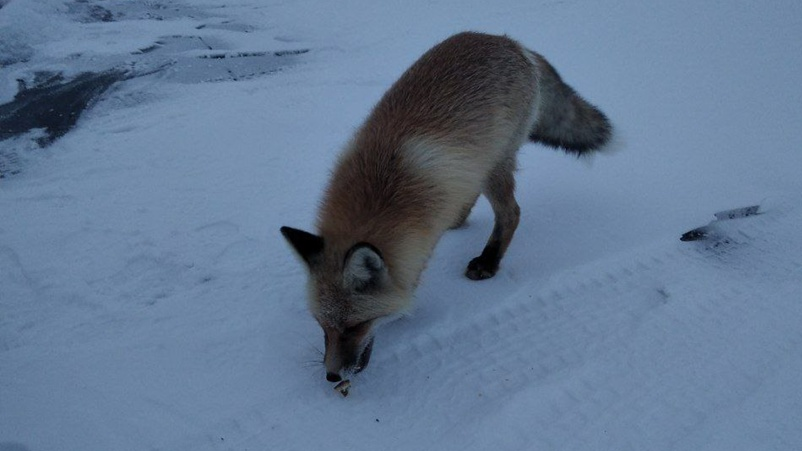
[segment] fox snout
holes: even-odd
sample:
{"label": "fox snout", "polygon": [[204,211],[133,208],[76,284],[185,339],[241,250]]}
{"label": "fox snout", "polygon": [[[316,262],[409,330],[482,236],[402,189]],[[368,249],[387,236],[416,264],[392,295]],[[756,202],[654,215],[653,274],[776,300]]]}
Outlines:
{"label": "fox snout", "polygon": [[[389,272],[379,249],[366,242],[359,242],[351,246],[344,254],[340,254],[336,247],[329,248],[323,237],[288,227],[282,227],[281,232],[306,264],[310,272],[311,291],[310,310],[324,332],[325,346],[324,362],[327,380],[338,383],[345,375],[358,373],[367,367],[372,353],[375,326],[393,317],[400,310],[399,299],[403,299],[394,289]],[[326,255],[327,248],[331,254]]]}
{"label": "fox snout", "polygon": [[346,328],[341,331],[331,327],[323,327],[325,340],[325,353],[324,362],[326,370],[326,379],[331,382],[337,382],[341,380],[344,374],[351,374],[358,373],[367,367],[371,356],[374,340],[368,322],[354,326]]}

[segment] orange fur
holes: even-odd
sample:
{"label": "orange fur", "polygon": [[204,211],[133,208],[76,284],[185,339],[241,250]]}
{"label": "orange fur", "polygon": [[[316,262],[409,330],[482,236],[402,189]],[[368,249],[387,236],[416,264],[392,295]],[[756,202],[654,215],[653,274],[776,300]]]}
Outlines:
{"label": "orange fur", "polygon": [[[581,153],[597,148],[609,139],[610,126],[603,114],[576,95],[543,58],[507,37],[463,32],[448,39],[428,51],[402,75],[383,96],[347,146],[336,165],[318,212],[318,237],[284,234],[307,262],[310,272],[310,310],[327,333],[326,363],[329,374],[338,374],[359,359],[344,354],[364,353],[375,320],[408,310],[417,282],[436,243],[446,230],[463,222],[480,192],[488,196],[496,216],[496,226],[481,255],[471,262],[466,273],[472,279],[492,277],[511,240],[520,216],[514,193],[515,154],[528,138]],[[359,326],[359,339],[345,350],[342,337],[353,338]]]}

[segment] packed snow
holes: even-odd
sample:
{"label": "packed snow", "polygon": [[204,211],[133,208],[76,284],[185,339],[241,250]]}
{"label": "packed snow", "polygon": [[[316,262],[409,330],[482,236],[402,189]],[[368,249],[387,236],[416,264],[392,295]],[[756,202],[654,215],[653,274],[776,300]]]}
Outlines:
{"label": "packed snow", "polygon": [[[71,130],[45,147],[36,128],[0,143],[0,451],[412,449],[451,450],[802,450],[802,110],[802,3],[790,0],[709,2],[573,1],[268,1],[0,0],[0,104],[12,103],[19,88],[36,82],[36,73],[57,73],[66,78],[116,68],[130,74],[93,101]],[[465,228],[446,233],[424,273],[412,314],[378,330],[370,367],[353,378],[348,398],[340,396],[324,378],[321,331],[306,309],[306,272],[278,231],[284,225],[313,230],[316,206],[338,152],[384,91],[425,49],[462,29],[508,34],[547,57],[569,84],[613,119],[619,150],[587,162],[529,143],[520,152],[517,198],[522,210],[521,224],[496,278],[478,283],[462,276],[466,263],[480,252],[494,221],[489,204],[480,200]],[[716,219],[715,212],[758,205],[757,216]],[[712,232],[698,241],[680,242],[681,234],[705,225]]]}

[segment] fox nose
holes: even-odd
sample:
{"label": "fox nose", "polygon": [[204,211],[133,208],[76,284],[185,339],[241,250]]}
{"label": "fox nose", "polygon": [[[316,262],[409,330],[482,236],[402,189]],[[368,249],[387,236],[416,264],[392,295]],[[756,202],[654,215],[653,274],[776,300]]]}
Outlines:
{"label": "fox nose", "polygon": [[341,378],[339,374],[330,372],[327,372],[326,377],[327,381],[332,382],[337,382],[341,381]]}

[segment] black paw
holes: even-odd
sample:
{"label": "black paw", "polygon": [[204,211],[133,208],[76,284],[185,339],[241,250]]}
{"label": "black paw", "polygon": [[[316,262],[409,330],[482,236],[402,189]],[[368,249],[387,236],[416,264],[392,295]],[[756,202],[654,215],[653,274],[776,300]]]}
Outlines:
{"label": "black paw", "polygon": [[492,278],[496,273],[498,269],[498,262],[487,259],[480,256],[471,260],[467,268],[465,275],[472,280],[482,280]]}

